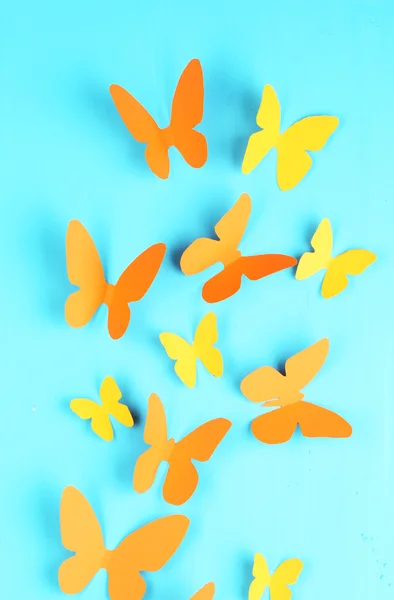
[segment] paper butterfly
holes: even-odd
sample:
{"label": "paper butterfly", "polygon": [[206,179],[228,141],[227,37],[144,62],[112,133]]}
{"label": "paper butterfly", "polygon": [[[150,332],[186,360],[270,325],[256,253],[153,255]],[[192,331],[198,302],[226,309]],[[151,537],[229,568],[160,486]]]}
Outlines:
{"label": "paper butterfly", "polygon": [[323,279],[322,287],[321,291],[324,298],[330,298],[342,292],[348,285],[348,275],[358,275],[364,272],[366,268],[376,260],[376,255],[371,251],[360,249],[356,249],[345,251],[332,259],[333,237],[331,225],[329,219],[323,219],[312,238],[311,242],[314,252],[307,252],[303,254],[299,261],[296,273],[296,279],[301,280],[308,278],[323,269],[327,269]]}
{"label": "paper butterfly", "polygon": [[94,242],[85,227],[78,220],[72,220],[69,224],[66,237],[66,253],[68,278],[73,285],[81,287],[78,291],[73,293],[67,298],[65,308],[65,317],[67,322],[71,327],[78,328],[87,324],[101,305],[105,304],[108,308],[108,331],[113,340],[122,337],[128,326],[130,318],[130,312],[129,303],[139,301],[146,293],[155,279],[164,258],[166,247],[162,242],[151,246],[136,258],[124,271],[114,286],[106,281],[102,264]]}
{"label": "paper butterfly", "polygon": [[288,359],[285,364],[285,377],[275,369],[267,366],[259,368],[245,377],[241,383],[241,390],[245,397],[254,402],[264,403],[263,407],[281,407],[263,414],[252,421],[251,429],[257,439],[268,444],[276,444],[288,441],[294,433],[298,424],[303,435],[312,438],[316,437],[347,438],[353,433],[350,424],[334,412],[303,400],[304,394],[300,391],[314,378],[325,362],[329,348],[328,338],[324,338]]}
{"label": "paper butterfly", "polygon": [[193,129],[203,120],[204,92],[203,75],[201,65],[197,59],[192,59],[183,71],[176,88],[172,104],[170,125],[162,130],[141,104],[128,92],[123,87],[114,84],[110,86],[110,92],[113,100],[123,122],[130,133],[138,142],[146,143],[145,158],[151,170],[160,178],[165,179],[169,176],[170,166],[168,151],[170,147],[175,146],[190,166],[196,168],[202,167],[207,159],[207,142],[203,134]]}
{"label": "paper butterfly", "polygon": [[213,582],[207,584],[202,588],[195,594],[194,594],[190,600],[213,600],[215,591],[215,586]]}
{"label": "paper butterfly", "polygon": [[296,583],[303,567],[302,561],[294,558],[283,561],[271,576],[266,560],[261,554],[257,553],[254,558],[253,573],[254,580],[252,582],[249,589],[248,600],[260,600],[268,586],[270,593],[270,600],[290,600],[292,596],[292,592],[287,585],[292,585]]}
{"label": "paper butterfly", "polygon": [[162,461],[166,461],[169,465],[163,488],[163,496],[165,501],[174,505],[180,505],[184,503],[192,496],[198,485],[198,473],[191,460],[203,462],[208,461],[219,444],[231,427],[231,422],[223,418],[217,418],[205,423],[197,428],[177,443],[173,438],[168,439],[165,411],[162,403],[156,394],[151,394],[148,401],[148,410],[144,433],[144,441],[151,447],[140,455],[135,466],[133,484],[135,491],[142,493],[146,492],[153,484],[158,469]]}
{"label": "paper butterfly", "polygon": [[121,391],[112,377],[106,377],[102,383],[100,390],[101,405],[89,399],[81,398],[73,399],[70,404],[71,410],[81,418],[85,420],[91,418],[91,428],[98,436],[107,441],[111,441],[114,436],[113,428],[111,423],[110,416],[126,427],[131,427],[135,424],[133,418],[127,406],[118,402],[122,397]]}
{"label": "paper butterfly", "polygon": [[277,182],[280,189],[284,192],[295,187],[303,178],[312,166],[312,160],[308,152],[314,152],[322,149],[339,124],[339,118],[330,116],[312,116],[301,119],[287,129],[284,133],[280,133],[280,125],[281,121],[279,101],[274,90],[270,85],[265,85],[262,96],[262,100],[256,118],[257,125],[263,130],[250,135],[242,165],[242,173],[249,174],[273,148],[277,148]]}
{"label": "paper butterfly", "polygon": [[100,569],[106,569],[108,576],[108,592],[110,600],[142,600],[146,590],[146,584],[141,574],[142,571],[155,572],[162,568],[173,555],[183,540],[189,525],[189,519],[182,515],[171,515],[153,521],[130,534],[113,550],[106,550],[100,525],[88,501],[76,488],[70,486],[65,488],[62,495],[60,513],[61,534],[63,546],[76,554],[65,560],[61,565],[58,572],[58,579],[61,590],[69,595],[81,592],[90,582]]}
{"label": "paper butterfly", "polygon": [[207,371],[216,377],[222,376],[223,372],[223,361],[222,356],[219,350],[212,345],[218,341],[218,335],[215,314],[211,312],[204,316],[197,327],[193,342],[191,345],[178,335],[171,333],[161,333],[159,338],[166,351],[167,355],[172,359],[176,361],[174,369],[180,380],[187,386],[191,388],[195,386],[197,373],[197,360],[200,359]]}
{"label": "paper butterfly", "polygon": [[219,240],[200,238],[194,241],[184,252],[180,261],[180,266],[183,273],[187,275],[197,274],[220,261],[225,268],[203,285],[202,298],[209,303],[214,303],[228,298],[235,294],[240,288],[243,275],[249,279],[255,281],[279,271],[288,268],[297,264],[297,260],[290,256],[279,254],[268,254],[243,257],[237,248],[244,234],[251,212],[251,198],[246,194],[242,194],[234,205],[220,220],[214,228]]}

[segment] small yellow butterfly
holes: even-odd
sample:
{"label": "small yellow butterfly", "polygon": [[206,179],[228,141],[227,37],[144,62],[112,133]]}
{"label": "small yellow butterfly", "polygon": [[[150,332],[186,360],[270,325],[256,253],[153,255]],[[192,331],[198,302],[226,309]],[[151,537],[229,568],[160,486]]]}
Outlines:
{"label": "small yellow butterfly", "polygon": [[256,118],[256,123],[263,130],[250,135],[242,164],[242,173],[249,174],[273,148],[277,149],[278,156],[277,163],[277,182],[280,189],[285,192],[295,187],[303,178],[312,166],[312,160],[308,152],[321,150],[337,127],[339,123],[339,118],[331,116],[312,116],[301,119],[288,128],[284,133],[280,133],[280,105],[275,91],[270,85],[266,85],[263,90],[262,99]]}
{"label": "small yellow butterfly", "polygon": [[122,397],[121,391],[112,377],[108,376],[103,381],[99,393],[102,404],[101,405],[89,399],[81,398],[73,399],[70,404],[71,410],[81,418],[85,420],[91,418],[91,427],[94,432],[104,440],[109,441],[113,439],[114,435],[110,417],[111,416],[119,422],[127,427],[131,427],[135,424],[133,418],[127,406],[118,402]]}
{"label": "small yellow butterfly", "polygon": [[321,221],[310,243],[315,252],[307,252],[303,254],[299,261],[296,273],[296,280],[302,280],[308,278],[322,269],[327,269],[323,279],[322,288],[322,296],[325,298],[333,297],[343,291],[348,285],[347,275],[359,275],[370,265],[377,259],[376,255],[371,251],[360,249],[355,249],[346,251],[333,258],[332,256],[333,240],[332,228],[329,220],[326,218]]}
{"label": "small yellow butterfly", "polygon": [[303,567],[302,561],[294,558],[286,560],[280,564],[271,577],[266,560],[261,554],[256,553],[254,559],[253,571],[252,572],[254,579],[249,588],[248,600],[259,600],[268,586],[270,593],[270,600],[290,600],[292,596],[292,592],[287,586],[296,583]]}
{"label": "small yellow butterfly", "polygon": [[212,345],[218,341],[218,334],[215,313],[209,312],[198,324],[192,345],[178,335],[171,333],[161,333],[159,338],[166,351],[167,355],[172,359],[176,361],[174,368],[175,372],[181,381],[187,386],[191,388],[195,386],[197,373],[197,359],[200,359],[207,371],[216,377],[222,376],[223,372],[223,361],[222,356],[219,350]]}

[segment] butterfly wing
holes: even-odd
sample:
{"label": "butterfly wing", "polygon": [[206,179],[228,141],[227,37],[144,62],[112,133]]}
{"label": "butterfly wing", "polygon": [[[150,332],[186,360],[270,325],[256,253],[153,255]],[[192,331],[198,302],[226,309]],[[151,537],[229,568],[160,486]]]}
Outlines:
{"label": "butterfly wing", "polygon": [[296,265],[298,261],[294,258],[289,256],[277,254],[268,254],[266,255],[259,255],[242,257],[226,267],[219,273],[209,280],[204,284],[202,294],[203,298],[206,302],[213,303],[221,301],[230,297],[239,291],[242,281],[242,275],[244,275],[250,280],[258,280],[272,274]]}
{"label": "butterfly wing", "polygon": [[83,590],[102,566],[106,552],[100,526],[91,506],[83,495],[76,488],[69,486],[64,489],[61,500],[60,515],[61,537],[63,546],[76,554],[67,559],[60,565],[58,573],[59,586],[64,593],[75,594]]}
{"label": "butterfly wing", "polygon": [[70,409],[82,419],[84,420],[91,419],[91,428],[99,437],[106,441],[111,441],[113,438],[113,428],[109,416],[104,408],[92,400],[81,398],[71,400],[70,405]]}
{"label": "butterfly wing", "polygon": [[294,257],[278,254],[267,254],[263,255],[260,255],[241,257],[240,262],[243,274],[250,280],[256,281],[272,274],[296,265],[297,261]]}
{"label": "butterfly wing", "polygon": [[251,424],[251,429],[254,436],[260,441],[267,444],[278,444],[286,442],[291,438],[295,431],[298,421],[298,408],[303,402],[297,402],[263,414],[253,420]]}
{"label": "butterfly wing", "polygon": [[171,118],[171,129],[173,136],[174,144],[181,153],[188,164],[195,168],[203,167],[207,159],[207,144],[205,136],[194,129],[201,121],[203,116],[204,100],[204,93],[203,74],[200,62],[196,59],[192,59],[184,70],[180,78],[173,98]]}
{"label": "butterfly wing", "polygon": [[[317,373],[325,362],[329,348],[329,343],[327,337],[291,357],[286,362],[285,368],[286,377],[279,373],[276,369],[266,366],[257,369],[245,377],[241,383],[241,391],[245,397],[254,402],[267,402],[266,406],[281,406],[295,400],[302,400],[302,395],[300,392],[313,378]],[[270,419],[276,419],[273,415]],[[277,399],[277,401],[270,401]]]}
{"label": "butterfly wing", "polygon": [[298,391],[303,389],[315,376],[319,372],[327,357],[329,349],[329,341],[327,338],[323,338],[305,349],[289,358],[286,362],[285,367],[286,376],[293,387]]}
{"label": "butterfly wing", "polygon": [[90,235],[84,226],[78,220],[71,220],[68,226],[66,237],[66,257],[68,278],[73,285],[80,287],[78,291],[74,292],[67,298],[65,306],[65,317],[69,326],[77,328],[86,325],[90,320],[103,301],[107,287],[101,262],[97,249]]}
{"label": "butterfly wing", "polygon": [[201,272],[208,268],[220,260],[221,245],[219,241],[206,238],[199,238],[190,244],[183,253],[180,260],[180,268],[185,275],[193,275]]}
{"label": "butterfly wing", "polygon": [[202,288],[202,296],[205,301],[209,303],[216,303],[224,300],[232,296],[238,292],[241,286],[242,278],[242,270],[241,259],[239,259],[226,267],[216,275],[207,281]]}
{"label": "butterfly wing", "polygon": [[274,89],[270,85],[266,85],[263,91],[261,103],[256,118],[257,125],[263,130],[253,134],[249,138],[241,169],[244,174],[250,173],[261,161],[276,144],[280,131],[280,107],[278,99]]}
{"label": "butterfly wing", "polygon": [[192,600],[213,600],[215,592],[215,585],[212,581],[204,586],[189,599]]}
{"label": "butterfly wing", "polygon": [[156,444],[162,444],[167,441],[168,437],[165,411],[163,404],[160,399],[156,394],[152,393],[149,398],[148,403],[148,410],[144,433],[144,442],[152,446]]}
{"label": "butterfly wing", "polygon": [[217,377],[223,376],[223,359],[220,350],[212,346],[218,341],[218,335],[216,317],[216,315],[211,312],[205,315],[198,325],[196,331],[193,344],[197,355],[209,373]]}
{"label": "butterfly wing", "polygon": [[345,438],[350,437],[352,430],[350,424],[337,414],[322,407],[304,401],[300,401],[293,404],[276,409],[268,413],[258,416],[252,423],[252,431],[256,438],[264,443],[271,444],[283,443],[289,440],[295,431],[298,423],[302,433],[305,437],[316,437]]}
{"label": "butterfly wing", "polygon": [[192,346],[181,337],[172,333],[164,332],[159,335],[159,338],[166,351],[167,355],[172,359],[176,361],[174,367],[175,372],[179,378],[187,387],[191,388],[195,386],[196,380],[196,356]]}
{"label": "butterfly wing", "polygon": [[113,339],[119,339],[125,332],[128,326],[130,318],[130,310],[127,303],[140,301],[147,292],[152,284],[158,272],[163,261],[166,250],[166,246],[162,242],[151,246],[139,255],[125,270],[114,287],[113,295],[108,307],[108,328],[110,335]]}
{"label": "butterfly wing", "polygon": [[133,479],[133,486],[135,490],[140,493],[146,492],[152,485],[155,479],[158,468],[164,457],[164,453],[167,440],[167,427],[164,407],[159,397],[155,394],[151,394],[148,401],[148,408],[144,432],[144,439],[145,443],[152,446],[139,456],[136,462]]}
{"label": "butterfly wing", "polygon": [[281,563],[272,576],[270,587],[270,594],[271,600],[290,600],[292,596],[292,591],[286,586],[296,584],[303,567],[302,561],[298,559],[292,558]]}
{"label": "butterfly wing", "polygon": [[112,415],[118,422],[127,427],[131,427],[135,424],[133,418],[127,406],[119,402],[122,397],[121,392],[114,379],[108,376],[104,380],[100,389],[100,397],[104,407],[108,414]]}
{"label": "butterfly wing", "polygon": [[166,502],[175,505],[180,505],[186,502],[193,494],[198,484],[198,473],[191,461],[193,459],[202,462],[208,461],[219,444],[231,427],[231,422],[223,418],[217,418],[206,423],[200,426],[181,440],[180,442],[176,443],[170,458],[169,467],[163,488],[163,496]]}
{"label": "butterfly wing", "polygon": [[366,268],[376,261],[376,255],[371,251],[360,249],[355,249],[344,252],[333,259],[329,265],[324,277],[322,285],[322,294],[324,298],[330,298],[335,296],[341,292],[347,287],[348,283],[347,275],[358,275],[364,272]]}
{"label": "butterfly wing", "polygon": [[170,515],[151,522],[133,532],[122,541],[116,549],[112,551],[107,565],[108,577],[108,592],[111,600],[142,600],[146,590],[146,584],[140,572],[156,572],[166,564],[176,551],[184,538],[190,522],[188,518],[182,515]]}
{"label": "butterfly wing", "polygon": [[286,377],[273,368],[268,366],[264,366],[255,370],[246,376],[242,381],[240,387],[242,393],[249,401],[261,403],[278,398],[287,397],[292,393],[293,389]]}
{"label": "butterfly wing", "polygon": [[321,221],[311,241],[311,245],[315,252],[306,252],[300,258],[295,276],[297,280],[303,280],[313,275],[322,269],[327,267],[331,258],[333,243],[333,238],[331,225],[329,220],[326,218]]}
{"label": "butterfly wing", "polygon": [[200,238],[194,241],[184,252],[181,257],[180,266],[183,273],[187,275],[192,275],[200,272],[218,262],[227,263],[229,259],[235,252],[244,234],[251,212],[251,198],[246,194],[242,194],[230,210],[219,220],[214,229],[220,241],[204,238]]}
{"label": "butterfly wing", "polygon": [[322,149],[339,124],[339,119],[331,116],[311,116],[300,120],[294,124],[286,131],[282,135],[278,144],[277,181],[279,188],[283,191],[287,191],[295,187],[303,178],[312,166],[312,159],[308,153],[308,151],[316,152]]}
{"label": "butterfly wing", "polygon": [[252,208],[251,198],[248,194],[243,193],[225,215],[219,220],[214,229],[218,237],[222,243],[222,247],[225,248],[227,254],[234,251],[238,246],[245,232],[250,216]]}
{"label": "butterfly wing", "polygon": [[347,438],[351,436],[352,432],[352,428],[350,424],[338,414],[325,408],[316,405],[308,402],[299,402],[298,411],[298,420],[302,434],[306,437],[313,438],[317,437],[338,438]]}
{"label": "butterfly wing", "polygon": [[133,137],[139,142],[148,144],[145,153],[146,160],[151,170],[159,177],[163,179],[168,178],[170,166],[168,154],[168,146],[162,132],[152,117],[140,103],[126,90],[122,87],[116,84],[112,84],[109,89],[113,101],[125,126]]}
{"label": "butterfly wing", "polygon": [[249,587],[248,600],[260,600],[265,590],[270,583],[271,577],[266,559],[259,553],[256,553],[254,559],[253,570],[252,572],[254,579]]}

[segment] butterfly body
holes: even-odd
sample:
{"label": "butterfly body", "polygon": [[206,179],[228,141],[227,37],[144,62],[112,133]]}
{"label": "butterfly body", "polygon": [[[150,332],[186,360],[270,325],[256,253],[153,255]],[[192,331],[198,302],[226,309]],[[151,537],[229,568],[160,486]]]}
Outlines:
{"label": "butterfly body", "polygon": [[189,520],[183,515],[171,515],[148,523],[125,537],[115,549],[110,550],[105,547],[100,525],[92,508],[80,491],[68,485],[63,491],[60,510],[60,523],[63,546],[75,554],[60,564],[58,575],[59,586],[65,594],[75,594],[83,591],[101,568],[108,572],[108,592],[110,600],[141,600],[146,590],[146,584],[141,571],[155,572],[165,565],[175,552],[182,541],[189,526]]}
{"label": "butterfly body", "polygon": [[324,364],[329,350],[329,344],[327,338],[323,339],[288,359],[285,366],[285,376],[272,367],[262,367],[254,371],[244,378],[241,384],[241,390],[245,397],[254,402],[262,403],[264,408],[271,407],[276,408],[254,419],[251,426],[252,432],[258,440],[268,444],[284,443],[290,439],[298,426],[305,437],[322,437],[345,438],[351,435],[352,429],[349,423],[339,415],[334,412],[304,400],[304,395],[301,391],[313,378]]}
{"label": "butterfly body", "polygon": [[192,59],[185,68],[180,78],[173,98],[170,124],[164,128],[160,128],[155,121],[142,105],[128,92],[121,86],[114,84],[110,86],[110,92],[115,105],[126,127],[132,136],[139,142],[147,144],[145,152],[146,160],[152,172],[162,179],[168,178],[170,170],[170,164],[168,152],[169,148],[176,147],[189,165],[195,168],[201,168],[207,160],[207,143],[204,135],[194,129],[201,121],[203,116],[204,92],[203,75],[201,65],[197,59]]}
{"label": "butterfly body", "polygon": [[219,221],[214,228],[218,241],[207,238],[200,238],[194,241],[184,252],[181,258],[180,265],[182,272],[187,275],[191,275],[199,273],[218,262],[223,264],[223,270],[206,282],[202,290],[202,298],[209,303],[214,303],[229,298],[240,289],[243,276],[254,281],[297,264],[297,260],[289,256],[278,254],[243,256],[238,248],[247,226],[250,217],[252,205],[250,197],[246,194],[242,194],[235,204]]}
{"label": "butterfly body", "polygon": [[163,497],[170,504],[179,505],[185,503],[192,495],[197,487],[198,481],[198,474],[192,460],[204,462],[208,460],[231,427],[231,422],[226,419],[214,419],[200,426],[178,442],[172,438],[168,438],[166,418],[163,405],[156,394],[151,394],[148,403],[148,411],[144,433],[144,441],[150,446],[137,460],[134,471],[133,484],[135,490],[140,493],[146,492],[152,485],[155,479],[158,468],[163,460],[169,464],[163,487]]}
{"label": "butterfly body", "polygon": [[103,304],[110,308],[111,305],[114,299],[115,291],[116,287],[112,284],[108,283],[107,282],[102,303]]}
{"label": "butterfly body", "polygon": [[74,292],[67,298],[65,306],[65,317],[68,324],[72,327],[79,328],[87,324],[102,304],[108,306],[108,330],[111,337],[117,339],[123,336],[127,329],[130,319],[130,312],[129,303],[139,301],[147,293],[157,274],[163,261],[166,250],[165,244],[159,243],[151,246],[139,255],[125,270],[119,278],[116,284],[111,284],[106,281],[100,257],[93,240],[84,226],[78,220],[74,220],[69,223],[66,238],[66,249],[67,271],[70,282],[81,289]]}
{"label": "butterfly body", "polygon": [[355,249],[346,251],[336,256],[332,257],[333,243],[333,235],[331,225],[329,220],[325,218],[321,222],[311,240],[311,244],[314,251],[304,253],[301,257],[296,272],[296,279],[301,280],[307,279],[322,270],[326,269],[322,284],[322,296],[325,298],[330,298],[335,296],[342,292],[348,285],[348,276],[351,275],[355,276],[360,274],[376,260],[376,255],[372,251],[361,249]]}
{"label": "butterfly body", "polygon": [[257,125],[263,130],[250,135],[242,165],[242,172],[246,174],[250,173],[272,149],[277,148],[277,181],[279,188],[283,191],[292,189],[300,182],[310,169],[312,165],[312,159],[309,154],[310,151],[317,151],[322,149],[339,124],[339,120],[335,117],[329,116],[313,116],[304,118],[295,123],[282,133],[280,129],[281,125],[280,106],[275,90],[269,85],[265,85],[260,106],[256,118]]}

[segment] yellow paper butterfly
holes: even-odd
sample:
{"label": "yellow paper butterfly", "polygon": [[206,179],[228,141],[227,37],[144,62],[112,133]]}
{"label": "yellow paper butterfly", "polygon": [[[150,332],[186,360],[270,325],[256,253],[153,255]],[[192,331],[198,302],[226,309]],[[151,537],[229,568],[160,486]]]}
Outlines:
{"label": "yellow paper butterfly", "polygon": [[332,256],[333,240],[332,228],[329,220],[325,218],[321,222],[312,238],[311,243],[314,252],[307,252],[303,254],[299,261],[296,273],[296,280],[302,280],[308,278],[322,269],[327,269],[323,279],[322,288],[322,296],[325,298],[333,297],[343,291],[348,285],[347,275],[358,275],[364,272],[364,270],[376,260],[376,255],[371,251],[360,249],[355,249],[346,251],[333,258]]}
{"label": "yellow paper butterfly", "polygon": [[280,133],[280,105],[276,93],[270,85],[266,85],[263,90],[262,99],[256,118],[256,123],[263,130],[250,135],[242,164],[242,173],[249,174],[273,148],[277,149],[278,156],[277,163],[277,182],[280,189],[285,192],[295,187],[303,178],[312,166],[312,159],[308,152],[321,150],[337,127],[339,123],[339,118],[331,116],[309,116],[298,121],[288,128],[284,133]]}
{"label": "yellow paper butterfly", "polygon": [[303,567],[302,561],[294,558],[286,560],[280,564],[271,577],[267,563],[264,557],[260,554],[256,553],[254,559],[253,571],[252,571],[254,579],[249,588],[248,600],[259,600],[268,586],[270,593],[270,600],[290,600],[292,596],[292,592],[287,586],[296,583]]}
{"label": "yellow paper butterfly", "polygon": [[81,418],[85,420],[91,418],[91,428],[98,436],[107,441],[111,441],[114,436],[113,428],[111,422],[110,415],[123,425],[131,428],[134,424],[134,420],[127,406],[119,402],[122,397],[121,391],[112,377],[108,376],[103,381],[99,393],[102,404],[101,405],[89,399],[79,398],[71,400],[70,406],[71,410]]}
{"label": "yellow paper butterfly", "polygon": [[181,381],[187,386],[191,388],[195,386],[197,373],[197,359],[200,359],[207,371],[216,377],[222,376],[223,372],[223,361],[222,356],[219,350],[212,345],[218,341],[218,336],[215,313],[209,312],[198,324],[192,345],[178,335],[171,333],[161,333],[159,337],[161,342],[170,358],[176,361],[174,368],[175,372]]}

